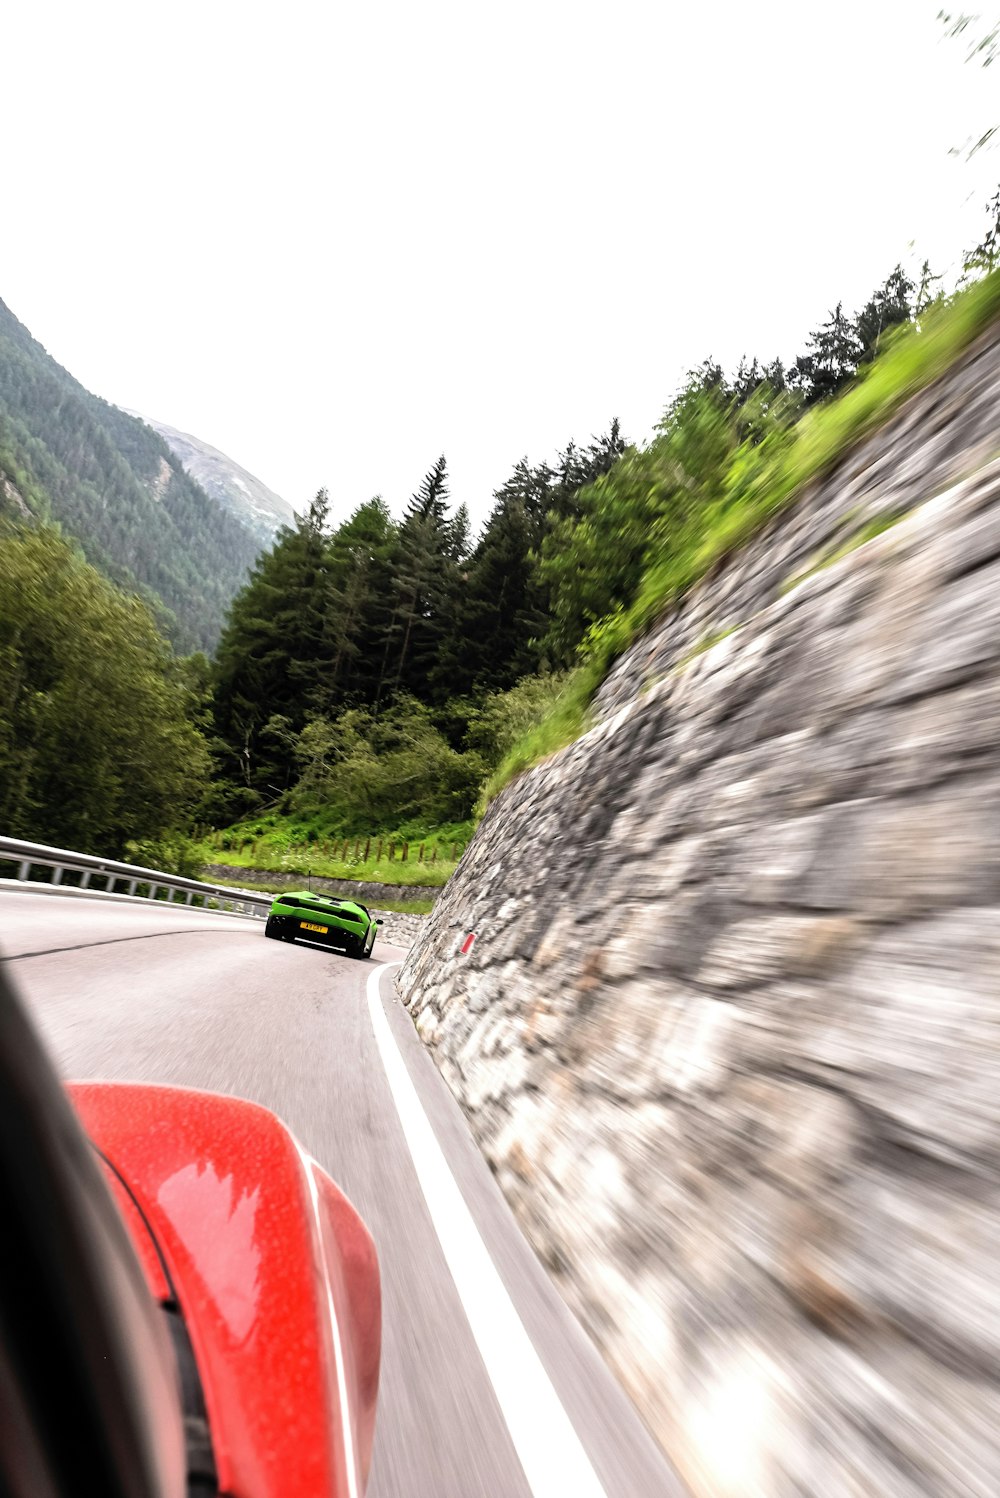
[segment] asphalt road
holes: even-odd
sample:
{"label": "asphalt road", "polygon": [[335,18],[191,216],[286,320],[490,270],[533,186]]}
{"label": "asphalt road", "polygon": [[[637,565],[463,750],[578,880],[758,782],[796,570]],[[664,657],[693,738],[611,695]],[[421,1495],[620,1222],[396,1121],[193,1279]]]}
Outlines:
{"label": "asphalt road", "polygon": [[541,1402],[536,1445],[557,1476],[533,1477],[502,1389],[519,1384],[516,1365],[499,1378],[478,1332],[490,1308],[469,1304],[468,1282],[442,1248],[452,1232],[417,1177],[386,1066],[386,1035],[379,1049],[365,985],[376,964],[399,961],[402,951],[377,943],[369,964],[308,947],[264,940],[262,923],[195,911],[4,891],[0,893],[0,950],[65,1079],[125,1079],[200,1087],[252,1099],[274,1110],[350,1196],[373,1231],[380,1258],[384,1300],[383,1366],[370,1498],[575,1498],[579,1488],[558,1483],[563,1457],[567,1476],[583,1462],[596,1478],[590,1491],[611,1498],[660,1498],[682,1490],[616,1383],[527,1246],[451,1097],[397,999],[389,968],[377,980],[380,1003],[410,1081],[505,1291],[494,1310],[501,1327],[519,1318],[565,1419],[550,1419]]}

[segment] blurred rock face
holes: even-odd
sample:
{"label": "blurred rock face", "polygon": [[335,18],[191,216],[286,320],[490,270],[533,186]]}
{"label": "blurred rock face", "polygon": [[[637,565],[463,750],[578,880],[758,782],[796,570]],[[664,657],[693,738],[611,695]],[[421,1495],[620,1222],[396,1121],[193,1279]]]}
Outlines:
{"label": "blurred rock face", "polygon": [[[996,1495],[1000,1490],[1000,466],[981,467],[1000,409],[1000,359],[989,340],[694,596],[622,662],[603,692],[604,719],[582,740],[513,785],[495,803],[401,972],[401,990],[530,1238],[696,1495]],[[836,555],[877,516],[896,521],[881,536]],[[468,930],[479,936],[467,957],[457,947]]]}

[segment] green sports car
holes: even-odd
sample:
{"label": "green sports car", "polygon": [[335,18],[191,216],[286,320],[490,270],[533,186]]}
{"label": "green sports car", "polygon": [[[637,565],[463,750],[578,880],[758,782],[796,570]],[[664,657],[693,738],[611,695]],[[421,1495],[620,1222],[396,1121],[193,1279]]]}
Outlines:
{"label": "green sports car", "polygon": [[315,943],[343,949],[348,956],[366,960],[370,955],[381,919],[373,918],[365,906],[353,900],[325,896],[307,891],[283,893],[274,899],[265,927],[265,936],[292,942],[299,938]]}

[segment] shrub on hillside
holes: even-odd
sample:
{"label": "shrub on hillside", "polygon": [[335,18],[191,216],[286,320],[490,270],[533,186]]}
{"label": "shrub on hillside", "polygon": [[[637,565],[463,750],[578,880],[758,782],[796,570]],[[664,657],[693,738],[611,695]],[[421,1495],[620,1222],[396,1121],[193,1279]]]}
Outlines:
{"label": "shrub on hillside", "polygon": [[314,717],[297,737],[296,758],[302,772],[287,802],[296,812],[334,805],[344,823],[364,827],[387,827],[417,817],[431,824],[461,820],[470,814],[486,769],[483,757],[476,750],[456,751],[434,725],[430,709],[411,698],[401,698],[377,717],[366,709],[351,709],[335,718]]}

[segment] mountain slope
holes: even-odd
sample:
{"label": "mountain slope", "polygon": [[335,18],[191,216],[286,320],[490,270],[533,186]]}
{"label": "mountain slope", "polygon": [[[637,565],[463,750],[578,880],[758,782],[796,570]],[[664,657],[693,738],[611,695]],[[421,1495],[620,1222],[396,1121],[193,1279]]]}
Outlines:
{"label": "mountain slope", "polygon": [[89,560],[120,586],[140,592],[154,608],[160,624],[179,650],[214,648],[229,603],[262,547],[258,537],[197,485],[161,437],[147,425],[90,393],[54,360],[0,300],[0,474],[39,520],[55,522],[79,543]]}
{"label": "mountain slope", "polygon": [[269,545],[280,527],[294,523],[294,511],[288,503],[240,465],[201,439],[157,421],[131,412],[160,435],[180,461],[186,472],[207,494],[251,531],[263,545]]}

